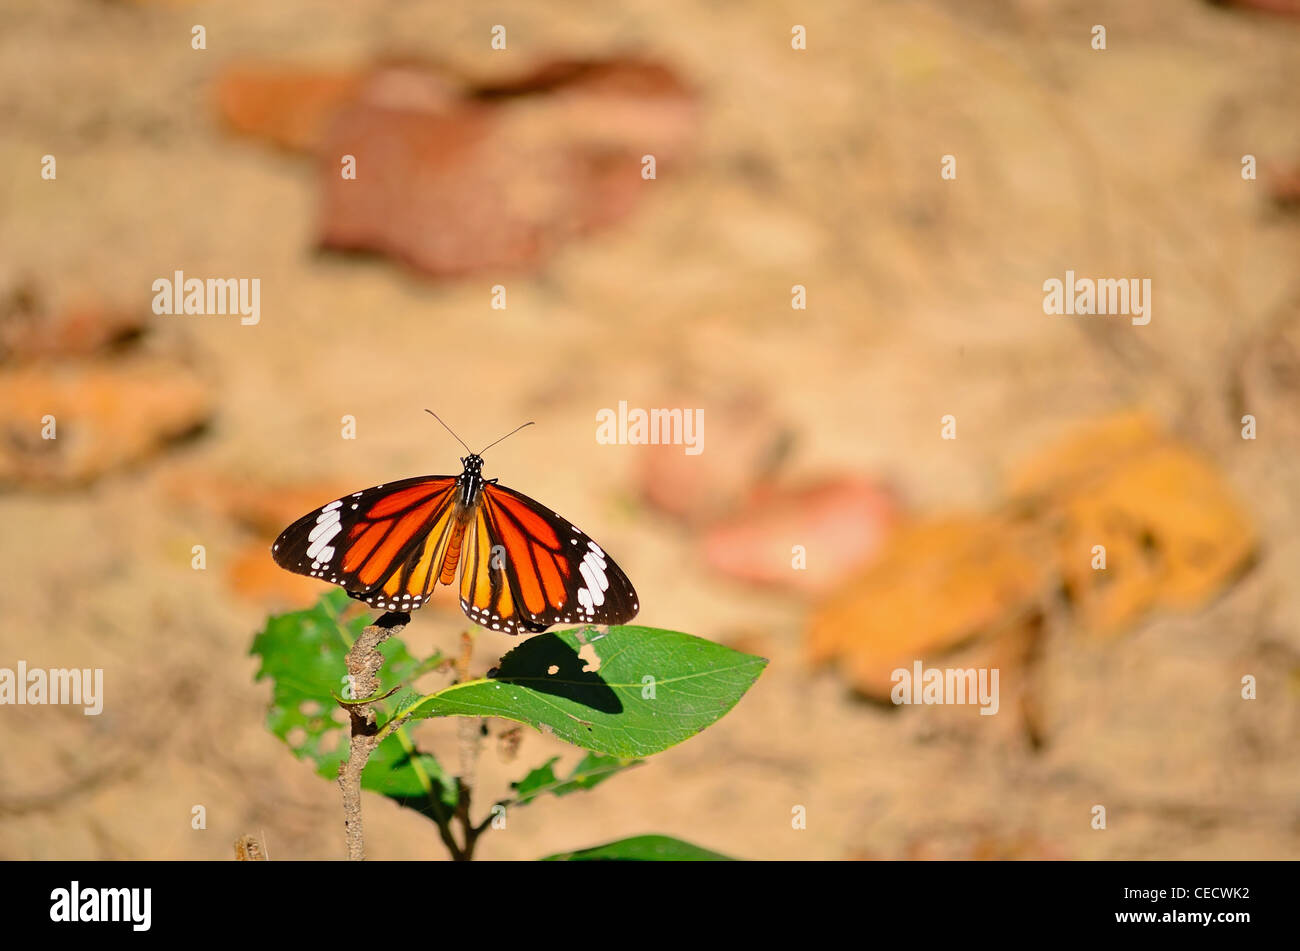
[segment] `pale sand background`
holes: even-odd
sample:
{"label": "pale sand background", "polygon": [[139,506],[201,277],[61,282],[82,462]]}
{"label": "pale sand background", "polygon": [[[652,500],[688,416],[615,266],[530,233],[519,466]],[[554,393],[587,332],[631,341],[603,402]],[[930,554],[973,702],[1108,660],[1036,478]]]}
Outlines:
{"label": "pale sand background", "polygon": [[[540,425],[492,451],[489,473],[550,504],[598,537],[638,582],[645,623],[746,642],[773,661],[753,691],[718,726],[594,792],[522,808],[481,844],[481,857],[522,859],[647,831],[676,835],[740,857],[777,858],[873,856],[1296,857],[1300,852],[1297,686],[1300,663],[1294,389],[1259,407],[1261,439],[1243,443],[1225,394],[1248,344],[1296,306],[1297,225],[1269,208],[1264,183],[1240,180],[1240,155],[1293,161],[1299,154],[1297,24],[1218,12],[1196,2],[691,3],[496,3],[491,13],[443,2],[126,4],[49,0],[0,8],[0,269],[3,287],[28,274],[60,295],[86,290],[145,309],[158,275],[260,276],[263,322],[158,319],[210,378],[219,411],[210,435],[178,453],[79,493],[0,496],[0,664],[105,667],[108,699],[100,718],[60,708],[0,708],[0,858],[230,858],[237,835],[264,830],[272,858],[335,858],[344,852],[337,793],[262,727],[268,685],[253,685],[248,645],[265,612],[231,594],[219,569],[244,538],[216,515],[170,503],[158,488],[167,473],[192,466],[264,480],[345,477],[359,486],[454,468],[458,449],[420,410],[431,405],[480,443],[530,417]],[[990,504],[1006,462],[1082,416],[1142,403],[1211,453],[1254,510],[1267,542],[1260,567],[1199,617],[1157,618],[1111,645],[1066,633],[1049,643],[1043,674],[1051,744],[1035,755],[1010,731],[856,703],[832,674],[810,675],[799,654],[806,604],[724,582],[703,571],[689,534],[636,502],[633,450],[594,443],[594,411],[622,399],[646,407],[700,377],[720,388],[755,384],[800,431],[796,470],[861,469],[894,479],[918,508]],[[509,310],[488,309],[489,277],[431,286],[387,263],[312,254],[314,197],[310,165],[220,134],[205,92],[221,63],[249,57],[335,65],[397,50],[447,59],[478,72],[517,70],[533,56],[629,50],[661,56],[701,89],[706,105],[698,158],[612,233],[568,247],[536,277],[509,279]],[[1143,328],[1043,316],[1040,283],[1065,272],[1153,279],[1154,321]],[[397,858],[441,857],[435,831],[423,818],[368,797],[369,854]],[[530,731],[514,765],[484,757],[483,789],[498,789],[560,746]],[[458,615],[424,611],[405,635],[419,651],[454,639]],[[494,58],[486,42],[492,23],[508,24],[510,51]],[[939,182],[939,155],[958,155],[958,182]],[[418,734],[434,751],[450,751],[445,725]],[[1238,700],[1241,674],[1259,676],[1260,700]],[[40,155],[58,155],[58,183],[39,181]],[[956,444],[937,438],[943,413],[961,420]],[[1088,49],[1091,24],[1109,27],[1109,51]],[[808,285],[809,311],[789,310],[791,284]],[[212,571],[189,569],[193,543],[206,544]],[[791,52],[790,25],[806,24],[810,49]],[[1093,803],[1108,805],[1110,829],[1088,828]],[[207,25],[208,51],[190,50],[190,24]],[[338,439],[342,414],[359,418],[359,440]],[[192,804],[208,807],[208,830],[190,830]],[[710,430],[705,452],[727,452],[727,433]],[[808,830],[790,829],[793,805],[808,807]]]}

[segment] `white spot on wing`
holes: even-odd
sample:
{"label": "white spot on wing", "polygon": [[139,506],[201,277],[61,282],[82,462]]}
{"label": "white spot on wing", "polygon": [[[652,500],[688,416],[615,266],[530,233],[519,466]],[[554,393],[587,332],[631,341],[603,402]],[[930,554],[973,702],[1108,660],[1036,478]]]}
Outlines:
{"label": "white spot on wing", "polygon": [[[600,593],[609,588],[609,582],[605,573],[606,563],[589,551],[584,557],[582,565],[590,569],[590,576],[595,579]],[[603,601],[603,595],[596,601],[597,605]],[[593,586],[593,594],[597,593],[597,588]],[[588,576],[584,572],[584,577]]]}

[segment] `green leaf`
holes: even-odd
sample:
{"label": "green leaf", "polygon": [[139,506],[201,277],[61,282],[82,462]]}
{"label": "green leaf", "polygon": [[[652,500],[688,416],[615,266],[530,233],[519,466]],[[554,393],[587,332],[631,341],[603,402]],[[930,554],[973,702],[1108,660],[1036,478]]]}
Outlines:
{"label": "green leaf", "polygon": [[639,861],[736,861],[730,857],[671,837],[659,835],[644,835],[615,841],[603,845],[581,850],[547,856],[541,861],[585,861],[608,860]]}
{"label": "green leaf", "polygon": [[[346,620],[342,616],[351,601],[342,590],[325,594],[312,608],[268,618],[266,629],[254,638],[250,653],[262,660],[254,680],[272,679],[272,701],[267,720],[268,728],[290,747],[297,758],[310,760],[320,776],[334,780],[348,750],[348,720],[333,697],[345,694],[346,654],[367,623],[365,614]],[[432,755],[416,753],[412,739],[400,728],[384,739],[373,751],[362,774],[362,787],[382,794],[428,815],[438,802],[451,807],[456,803],[455,785]],[[380,673],[380,693],[401,685],[396,695],[372,705],[382,715],[418,699],[418,694],[405,685],[436,663],[439,657],[422,663],[413,658],[399,639],[390,637],[379,649],[386,661]]]}
{"label": "green leaf", "polygon": [[511,784],[516,793],[513,804],[525,804],[546,793],[563,796],[576,791],[589,789],[603,782],[622,770],[640,764],[642,760],[632,760],[589,752],[564,779],[559,778],[554,771],[554,765],[561,757],[555,756],[541,766],[534,769],[523,779]]}
{"label": "green leaf", "polygon": [[[589,628],[536,635],[505,655],[490,677],[453,685],[419,700],[408,712],[415,717],[462,716],[496,716],[530,724],[582,748],[624,757],[640,757],[667,749],[711,725],[733,707],[758,676],[767,661],[688,634],[637,626],[614,626],[603,634]],[[600,659],[597,671],[587,667],[593,654]]]}

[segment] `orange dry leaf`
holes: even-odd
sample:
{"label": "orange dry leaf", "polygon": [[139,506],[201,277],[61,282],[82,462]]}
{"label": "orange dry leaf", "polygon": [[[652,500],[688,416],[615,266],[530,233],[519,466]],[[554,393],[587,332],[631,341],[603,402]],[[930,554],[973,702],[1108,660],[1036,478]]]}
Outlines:
{"label": "orange dry leaf", "polygon": [[313,152],[319,147],[324,130],[339,109],[354,98],[364,79],[364,73],[359,70],[330,71],[251,65],[228,67],[215,82],[214,97],[219,116],[233,132],[262,139],[290,151]]}
{"label": "orange dry leaf", "polygon": [[137,462],[174,440],[198,430],[209,417],[211,402],[207,389],[189,371],[164,362],[141,358],[127,361],[28,365],[0,372],[0,484],[43,488],[81,484],[126,464]]}
{"label": "orange dry leaf", "polygon": [[1000,517],[971,515],[913,521],[902,526],[890,539],[879,557],[817,610],[809,626],[807,650],[814,664],[837,659],[854,687],[881,700],[889,696],[892,671],[954,648],[976,636],[1010,626],[1034,610],[1051,573],[1040,554],[1041,544],[1030,528]]}
{"label": "orange dry leaf", "polygon": [[[1057,565],[1082,627],[1098,633],[1120,633],[1153,607],[1192,611],[1214,597],[1249,561],[1258,541],[1247,514],[1236,500],[1228,484],[1210,462],[1160,433],[1151,420],[1129,414],[1092,423],[1067,441],[1029,460],[1010,480],[1023,497],[1047,500],[1057,548]],[[1145,439],[1114,440],[1121,450],[1111,456],[1105,452],[1107,434],[1136,436],[1140,431]],[[1074,459],[1079,465],[1060,466],[1063,459]],[[1054,480],[1042,478],[1044,472],[1054,469]],[[1091,453],[1094,464],[1083,464]]]}
{"label": "orange dry leaf", "polygon": [[1144,451],[1162,438],[1159,424],[1147,414],[1137,411],[1125,411],[1091,421],[1022,461],[1010,472],[1006,480],[1008,493],[1013,498],[1048,496],[1054,502],[1076,490],[1080,482],[1112,469],[1118,461],[1136,452]]}
{"label": "orange dry leaf", "polygon": [[808,635],[808,654],[814,662],[837,660],[857,689],[881,698],[888,696],[890,671],[919,659],[927,664],[970,638],[986,638],[998,661],[1018,670],[1030,659],[1026,645],[1045,608],[1043,596],[1060,588],[1069,595],[1075,623],[1083,629],[1112,634],[1127,629],[1151,609],[1192,610],[1206,603],[1249,564],[1257,545],[1256,533],[1227,483],[1209,461],[1162,433],[1155,421],[1140,413],[1122,413],[1092,422],[1022,464],[1009,476],[1012,498],[1001,514],[923,521],[906,527],[887,543],[880,557],[836,594],[814,616]]}

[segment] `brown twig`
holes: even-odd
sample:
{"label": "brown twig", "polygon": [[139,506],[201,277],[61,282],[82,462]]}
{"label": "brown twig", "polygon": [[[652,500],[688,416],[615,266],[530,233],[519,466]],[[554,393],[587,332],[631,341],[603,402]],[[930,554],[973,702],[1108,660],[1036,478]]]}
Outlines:
{"label": "brown twig", "polygon": [[[486,827],[486,823],[475,827],[469,814],[476,777],[477,764],[483,743],[482,718],[459,718],[458,727],[459,755],[459,773],[457,777],[457,804],[454,816],[462,831],[463,844],[453,850],[453,859],[463,861],[471,860],[478,837]],[[474,645],[474,632],[467,632],[462,635],[462,651],[455,665],[457,682],[468,681]]]}
{"label": "brown twig", "polygon": [[[338,783],[342,792],[348,860],[364,860],[364,841],[361,806],[361,776],[370,755],[377,744],[376,716],[370,703],[342,705],[350,717],[349,756],[340,766]],[[379,689],[378,673],[383,664],[383,658],[377,649],[384,641],[400,632],[409,621],[409,614],[397,612],[383,614],[373,625],[367,626],[347,654],[346,663],[351,680],[353,698],[371,698]]]}

